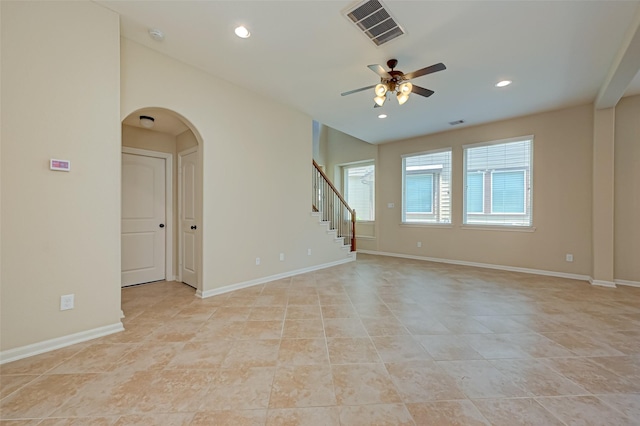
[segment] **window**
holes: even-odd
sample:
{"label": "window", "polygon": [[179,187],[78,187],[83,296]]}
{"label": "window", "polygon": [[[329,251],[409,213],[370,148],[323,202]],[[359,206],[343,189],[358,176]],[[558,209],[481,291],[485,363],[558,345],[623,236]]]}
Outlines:
{"label": "window", "polygon": [[402,219],[403,223],[450,223],[451,153],[451,149],[443,151],[437,151],[407,156],[403,156],[403,204]]}
{"label": "window", "polygon": [[463,224],[471,224],[509,226],[532,226],[531,201],[532,159],[533,137],[525,137],[515,139],[472,145],[464,147],[464,199]]}
{"label": "window", "polygon": [[357,221],[375,221],[375,167],[373,163],[359,163],[357,164],[343,166],[344,195],[347,202],[351,208],[355,209]]}

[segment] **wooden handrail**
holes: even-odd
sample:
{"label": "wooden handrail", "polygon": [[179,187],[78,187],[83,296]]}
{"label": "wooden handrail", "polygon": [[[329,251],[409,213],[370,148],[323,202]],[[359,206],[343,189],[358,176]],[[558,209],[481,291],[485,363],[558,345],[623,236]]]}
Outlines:
{"label": "wooden handrail", "polygon": [[[350,240],[351,251],[356,251],[356,211],[350,207],[344,198],[330,180],[317,163],[313,159],[313,164],[315,171],[312,188],[313,188],[312,209],[315,212],[321,211],[323,220],[328,220],[330,229],[335,230],[338,237]],[[347,211],[350,215],[350,226],[346,226],[344,215],[346,216]],[[334,202],[341,206],[342,211],[335,211]],[[317,183],[322,181],[322,186]]]}
{"label": "wooden handrail", "polygon": [[322,170],[319,165],[314,161],[316,160],[312,160],[314,166],[334,192],[340,200],[345,206],[349,212],[353,214],[353,210],[351,209],[346,201],[342,196],[341,194],[335,187],[327,176]]}

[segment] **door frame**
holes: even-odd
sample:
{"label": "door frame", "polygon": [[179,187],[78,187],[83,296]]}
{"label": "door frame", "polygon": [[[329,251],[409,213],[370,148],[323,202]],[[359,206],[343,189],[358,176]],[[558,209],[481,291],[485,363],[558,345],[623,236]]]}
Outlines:
{"label": "door frame", "polygon": [[129,147],[122,146],[122,153],[150,157],[165,159],[165,251],[165,281],[174,281],[176,278],[173,271],[173,241],[174,237],[173,215],[173,154]]}
{"label": "door frame", "polygon": [[[177,281],[182,282],[183,249],[183,237],[181,229],[182,207],[182,157],[199,151],[199,146],[193,146],[177,153],[178,161],[178,177],[177,190],[178,212],[178,223],[177,225],[179,230],[178,235],[178,270],[176,276]],[[200,271],[201,265],[199,261],[200,257],[200,253],[195,253],[196,269],[196,290],[200,288]],[[196,206],[196,213],[202,213],[199,209],[199,202],[196,198],[198,204]],[[198,244],[198,240],[196,240],[196,248],[201,249],[201,245]],[[198,166],[199,161],[195,162]],[[198,183],[202,184],[202,180]],[[195,197],[199,197],[198,193]]]}

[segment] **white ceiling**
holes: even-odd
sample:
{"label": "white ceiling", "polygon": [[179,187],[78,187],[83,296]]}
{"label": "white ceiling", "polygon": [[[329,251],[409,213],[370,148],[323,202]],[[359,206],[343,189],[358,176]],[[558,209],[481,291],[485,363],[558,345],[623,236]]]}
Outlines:
{"label": "white ceiling", "polygon": [[[97,2],[121,14],[121,33],[125,37],[206,71],[218,77],[289,105],[306,113],[319,122],[371,143],[379,143],[448,130],[450,121],[464,120],[466,126],[594,101],[631,28],[637,25],[638,1],[404,1],[386,0],[385,4],[407,34],[380,47],[369,41],[341,12],[357,3],[346,1],[180,1],[100,0]],[[373,110],[373,90],[340,97],[341,92],[378,83],[379,77],[367,68],[368,64],[384,64],[391,58],[398,58],[398,69],[406,73],[440,62],[447,66],[447,70],[414,79],[412,83],[434,90],[434,96],[424,98],[413,94],[402,107],[392,98],[382,108]],[[248,26],[253,36],[248,39],[238,39],[232,31],[239,23]],[[164,42],[153,41],[148,34],[149,28],[159,28],[167,35]],[[635,78],[626,93],[640,93],[640,77]],[[493,84],[502,79],[514,80],[512,85],[498,90]],[[384,121],[376,117],[382,110],[389,115]]]}

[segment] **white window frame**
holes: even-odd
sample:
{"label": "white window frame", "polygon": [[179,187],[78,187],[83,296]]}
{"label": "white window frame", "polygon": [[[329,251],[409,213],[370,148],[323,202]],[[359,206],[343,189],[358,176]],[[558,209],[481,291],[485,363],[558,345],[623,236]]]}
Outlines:
{"label": "white window frame", "polygon": [[[373,210],[372,212],[373,218],[369,220],[360,220],[356,218],[356,223],[374,223],[376,215],[376,181],[375,183],[376,167],[375,160],[370,159],[354,162],[346,163],[338,165],[340,173],[342,192],[347,203],[350,203],[348,196],[348,182],[347,173],[349,168],[353,168],[370,166],[374,166],[374,175],[373,202]],[[356,209],[356,217],[358,213],[358,209]],[[355,207],[350,204],[351,209]]]}
{"label": "white window frame", "polygon": [[[534,135],[525,135],[517,137],[486,142],[482,142],[463,145],[463,191],[462,228],[476,228],[516,230],[535,230],[533,212],[533,181]],[[487,212],[483,204],[483,213],[477,213],[467,212],[467,150],[474,148],[488,146],[505,144],[525,141],[530,141],[529,163],[528,169],[515,167],[512,169],[503,171],[522,171],[525,173],[524,188],[525,199],[524,200],[524,213],[496,213],[492,212],[492,198],[489,203],[489,211]],[[509,223],[486,223],[468,222],[468,217],[479,216],[499,216],[503,215],[518,216],[525,216],[529,214],[529,225],[520,225]],[[486,172],[495,173],[503,170],[488,170],[483,173],[486,180]],[[493,176],[491,176],[491,197],[493,197]],[[486,195],[484,185],[483,186],[483,200]],[[527,176],[529,185],[527,186]],[[476,173],[481,171],[470,172]],[[529,209],[526,208],[528,203]]]}
{"label": "white window frame", "polygon": [[[453,175],[452,171],[453,155],[453,149],[449,147],[444,148],[414,153],[401,155],[402,163],[401,171],[402,175],[402,183],[401,194],[402,198],[401,209],[401,224],[415,226],[451,226],[452,220],[452,183]],[[447,222],[441,221],[429,221],[407,220],[407,210],[406,183],[406,159],[419,156],[435,154],[449,152],[449,167],[450,171],[449,176],[449,216]],[[442,177],[442,173],[440,173],[440,179],[436,179],[435,172],[444,168],[433,165],[428,165],[424,166],[415,166],[425,170],[434,170],[432,184],[432,208],[431,212],[425,212],[425,214],[436,216],[435,208],[435,204],[436,193],[435,189],[436,181],[441,181]]]}

